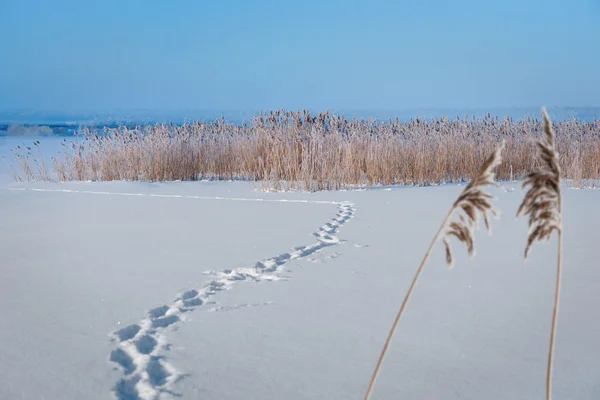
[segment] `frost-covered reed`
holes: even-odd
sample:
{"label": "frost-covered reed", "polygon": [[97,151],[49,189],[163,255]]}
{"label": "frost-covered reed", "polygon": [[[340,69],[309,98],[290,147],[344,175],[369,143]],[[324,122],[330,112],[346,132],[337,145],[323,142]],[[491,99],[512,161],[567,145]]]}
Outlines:
{"label": "frost-covered reed", "polygon": [[[523,177],[540,166],[540,161],[532,156],[536,150],[535,138],[544,136],[543,122],[536,119],[512,120],[488,116],[481,119],[472,118],[399,121],[356,120],[326,112],[313,116],[308,112],[287,112],[282,110],[264,114],[243,125],[230,123],[222,119],[210,123],[198,122],[182,125],[148,125],[131,129],[124,127],[99,132],[87,131],[76,142],[66,145],[63,152],[54,158],[53,168],[58,180],[145,180],[152,181],[208,179],[261,181],[273,187],[306,190],[333,190],[354,185],[365,186],[398,184],[421,185],[470,180],[485,158],[501,140],[507,141],[503,161],[497,171],[498,180],[514,180]],[[589,180],[600,180],[600,120],[593,122],[570,120],[554,124],[558,139],[556,144],[560,157],[559,162],[565,178],[579,185]],[[28,179],[37,179],[29,174],[22,174]]]}

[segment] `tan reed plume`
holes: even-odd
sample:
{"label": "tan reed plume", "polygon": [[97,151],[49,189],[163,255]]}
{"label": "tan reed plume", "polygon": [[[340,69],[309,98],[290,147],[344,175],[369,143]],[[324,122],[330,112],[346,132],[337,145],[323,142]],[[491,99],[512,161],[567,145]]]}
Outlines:
{"label": "tan reed plume", "polygon": [[534,241],[548,241],[552,233],[556,230],[558,237],[557,272],[554,303],[546,381],[546,399],[551,400],[552,376],[552,370],[561,281],[562,269],[562,226],[561,201],[559,157],[555,146],[555,134],[549,117],[545,108],[542,108],[545,137],[537,143],[542,164],[539,170],[529,174],[522,183],[522,188],[530,186],[517,212],[517,217],[522,213],[529,216],[529,234],[524,255],[527,258]]}
{"label": "tan reed plume", "polygon": [[[448,237],[453,236],[466,245],[469,253],[472,257],[475,252],[473,229],[477,226],[478,218],[478,212],[482,214],[486,227],[490,230],[488,213],[497,216],[497,211],[490,203],[492,196],[482,190],[483,186],[498,186],[494,181],[495,175],[493,171],[501,162],[501,153],[504,146],[504,141],[485,161],[475,178],[468,184],[453,205],[431,243],[414,277],[386,340],[370,382],[366,395],[365,400],[369,399],[371,395],[384,358],[409,299],[434,246],[439,239],[443,241],[446,251],[446,261],[450,267],[452,263],[452,254]],[[458,215],[459,221],[452,221],[453,215]]]}

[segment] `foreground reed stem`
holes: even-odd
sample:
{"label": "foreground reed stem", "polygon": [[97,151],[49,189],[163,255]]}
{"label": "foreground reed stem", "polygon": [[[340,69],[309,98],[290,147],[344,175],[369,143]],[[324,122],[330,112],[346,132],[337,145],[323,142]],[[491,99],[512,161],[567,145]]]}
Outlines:
{"label": "foreground reed stem", "polygon": [[455,206],[449,212],[428,248],[426,253],[413,279],[392,326],[380,355],[374,372],[371,379],[367,392],[365,396],[365,400],[369,399],[371,395],[384,358],[404,311],[414,289],[434,246],[439,239],[448,223],[455,210]]}
{"label": "foreground reed stem", "polygon": [[541,161],[538,170],[531,173],[523,180],[522,188],[529,187],[517,212],[517,217],[522,213],[529,216],[529,234],[525,250],[524,257],[527,258],[533,243],[549,240],[553,232],[557,232],[558,240],[557,270],[552,323],[551,328],[546,381],[546,400],[551,400],[552,384],[552,372],[560,293],[562,270],[562,219],[561,170],[559,164],[559,155],[556,148],[556,136],[550,119],[545,108],[541,108],[544,122],[544,137],[537,142],[538,154]]}
{"label": "foreground reed stem", "polygon": [[556,329],[557,325],[558,313],[560,294],[562,271],[562,232],[558,231],[558,250],[555,293],[553,313],[549,348],[547,372],[546,385],[546,400],[551,400],[552,382],[552,374],[554,353]]}
{"label": "foreground reed stem", "polygon": [[[467,246],[469,255],[473,256],[475,251],[473,235],[473,230],[478,222],[479,213],[482,216],[489,231],[489,222],[488,213],[497,216],[497,210],[490,204],[491,196],[481,189],[485,186],[498,186],[494,181],[494,175],[493,170],[501,163],[501,152],[504,146],[504,142],[488,157],[475,177],[465,188],[454,203],[441,225],[428,248],[416,272],[390,330],[374,371],[365,396],[365,400],[369,399],[371,395],[384,358],[414,289],[436,243],[441,239],[445,246],[447,263],[451,267],[453,258],[448,237],[453,236]],[[459,221],[452,221],[453,215],[458,215]]]}

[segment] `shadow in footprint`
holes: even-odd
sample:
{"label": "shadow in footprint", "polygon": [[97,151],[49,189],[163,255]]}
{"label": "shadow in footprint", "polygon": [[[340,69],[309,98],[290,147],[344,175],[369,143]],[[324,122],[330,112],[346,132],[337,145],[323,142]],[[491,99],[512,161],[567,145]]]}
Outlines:
{"label": "shadow in footprint", "polygon": [[277,266],[280,266],[286,263],[291,259],[291,255],[289,253],[285,253],[276,257],[274,260]]}
{"label": "shadow in footprint", "polygon": [[158,307],[150,310],[148,313],[151,318],[155,319],[164,316],[169,309],[169,307],[165,305]]}
{"label": "shadow in footprint", "polygon": [[190,299],[198,295],[198,291],[194,290],[190,290],[183,293],[184,294],[180,297],[184,300]]}
{"label": "shadow in footprint", "polygon": [[157,342],[153,337],[149,335],[145,335],[140,338],[136,343],[136,347],[139,352],[143,354],[149,354],[153,351],[157,344]]}
{"label": "shadow in footprint", "polygon": [[199,306],[203,304],[203,301],[199,298],[191,298],[193,299],[185,300],[183,301],[185,307],[194,307]]}
{"label": "shadow in footprint", "polygon": [[262,261],[258,261],[255,265],[255,269],[260,270],[266,269],[266,266],[264,262]]}
{"label": "shadow in footprint", "polygon": [[210,289],[214,291],[219,291],[224,290],[225,286],[226,285],[222,282],[215,281],[211,281],[209,287],[210,285]]}
{"label": "shadow in footprint", "polygon": [[161,386],[165,384],[167,379],[170,375],[166,369],[162,365],[159,357],[154,356],[149,360],[147,367],[147,371],[151,385],[156,387]]}
{"label": "shadow in footprint", "polygon": [[122,379],[115,385],[114,390],[115,397],[119,400],[139,400],[140,398],[136,388],[135,387],[140,378],[136,377],[131,379]]}
{"label": "shadow in footprint", "polygon": [[125,374],[128,375],[135,371],[135,366],[131,357],[121,349],[116,349],[111,352],[110,359],[111,361],[116,363],[120,365],[124,370]]}
{"label": "shadow in footprint", "polygon": [[141,328],[139,325],[135,324],[134,325],[130,325],[115,332],[121,342],[131,339],[139,332]]}
{"label": "shadow in footprint", "polygon": [[179,321],[179,317],[175,315],[171,315],[169,316],[160,318],[152,320],[152,324],[154,328],[164,328],[169,326]]}
{"label": "shadow in footprint", "polygon": [[333,246],[336,243],[319,242],[319,244],[307,247],[302,253],[301,255],[302,257],[306,257],[318,252],[323,249],[327,247]]}

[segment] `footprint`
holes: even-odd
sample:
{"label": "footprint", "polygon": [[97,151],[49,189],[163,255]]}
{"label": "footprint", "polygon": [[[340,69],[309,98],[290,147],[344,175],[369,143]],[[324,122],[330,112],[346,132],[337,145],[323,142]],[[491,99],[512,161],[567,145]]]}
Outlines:
{"label": "footprint", "polygon": [[155,328],[164,328],[169,326],[179,321],[179,317],[176,315],[172,315],[152,320],[152,326]]}
{"label": "footprint", "polygon": [[135,387],[140,378],[136,377],[131,379],[122,379],[115,385],[114,390],[115,397],[119,400],[139,400],[140,398],[138,393],[136,387]]}
{"label": "footprint", "polygon": [[210,289],[213,291],[219,291],[224,290],[225,286],[225,283],[216,281],[211,281],[210,284]]}
{"label": "footprint", "polygon": [[195,307],[199,306],[203,304],[203,300],[199,298],[195,297],[197,298],[187,299],[189,300],[184,300],[184,306],[187,307]]}
{"label": "footprint", "polygon": [[190,290],[188,291],[187,291],[180,297],[184,300],[190,299],[197,296],[198,295],[198,291],[194,290]]}
{"label": "footprint", "polygon": [[280,255],[275,258],[275,262],[277,266],[280,266],[286,263],[291,257],[291,255],[287,253],[283,253],[285,254]]}
{"label": "footprint", "polygon": [[120,365],[123,369],[127,376],[135,371],[135,366],[133,360],[126,352],[119,348],[112,351],[110,356],[110,360]]}
{"label": "footprint", "polygon": [[147,371],[151,385],[156,387],[164,385],[166,383],[167,379],[170,375],[167,370],[161,365],[160,357],[151,357],[147,367]]}
{"label": "footprint", "polygon": [[169,309],[169,307],[165,305],[152,309],[148,312],[149,316],[153,319],[159,318],[165,315],[166,313]]}
{"label": "footprint", "polygon": [[121,342],[131,339],[140,331],[141,327],[137,324],[133,324],[119,330],[115,332]]}
{"label": "footprint", "polygon": [[148,335],[144,335],[135,343],[137,350],[142,354],[150,354],[155,348],[157,344],[157,342],[152,336]]}

